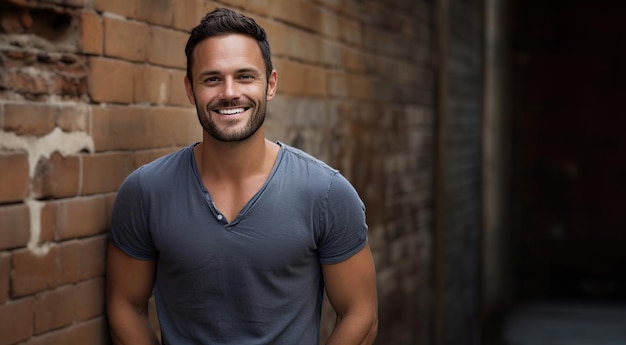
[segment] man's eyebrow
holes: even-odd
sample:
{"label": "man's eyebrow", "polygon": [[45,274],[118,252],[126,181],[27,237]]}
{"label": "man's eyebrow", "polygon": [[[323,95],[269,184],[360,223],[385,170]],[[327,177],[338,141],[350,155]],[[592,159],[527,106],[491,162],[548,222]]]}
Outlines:
{"label": "man's eyebrow", "polygon": [[[237,74],[246,73],[257,74],[261,74],[261,73],[258,69],[250,67],[251,68],[241,68],[236,70],[235,73]],[[218,75],[223,74],[223,72],[216,70],[206,70],[208,71],[204,71],[199,74],[200,77],[214,75]]]}

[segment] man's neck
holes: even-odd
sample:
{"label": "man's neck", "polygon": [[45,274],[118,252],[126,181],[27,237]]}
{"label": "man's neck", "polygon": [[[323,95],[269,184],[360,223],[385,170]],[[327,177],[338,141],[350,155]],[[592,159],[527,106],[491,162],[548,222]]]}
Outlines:
{"label": "man's neck", "polygon": [[273,167],[278,151],[278,145],[265,138],[262,130],[259,131],[246,140],[235,142],[221,142],[214,139],[205,132],[203,135],[203,140],[194,150],[197,165],[203,179],[220,180],[234,182],[241,181],[252,175],[256,175],[266,173]]}

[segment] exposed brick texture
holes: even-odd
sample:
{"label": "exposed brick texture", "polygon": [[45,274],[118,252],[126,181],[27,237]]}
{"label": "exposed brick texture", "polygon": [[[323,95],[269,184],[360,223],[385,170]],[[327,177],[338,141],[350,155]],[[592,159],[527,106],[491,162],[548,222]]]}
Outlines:
{"label": "exposed brick texture", "polygon": [[[195,109],[188,101],[184,87],[186,63],[184,48],[190,30],[206,12],[218,6],[228,6],[248,14],[266,28],[278,74],[278,95],[269,103],[265,130],[268,137],[303,149],[340,170],[352,182],[367,206],[370,243],[378,271],[380,329],[377,344],[430,344],[435,330],[436,306],[445,306],[446,345],[470,334],[475,306],[470,298],[475,285],[472,255],[476,255],[478,161],[480,86],[478,80],[482,59],[477,53],[481,26],[476,15],[481,2],[452,0],[454,24],[450,53],[448,122],[439,123],[437,44],[437,2],[422,0],[383,1],[331,0],[17,0],[0,2],[0,344],[109,344],[104,306],[105,261],[112,205],[121,182],[137,167],[203,139]],[[435,228],[434,187],[437,158],[447,161],[445,180],[453,197],[446,199],[446,260],[436,273]],[[449,156],[435,157],[438,125],[447,127]],[[321,337],[326,337],[334,322],[329,303],[325,303]],[[445,301],[436,305],[433,277],[441,278],[446,285]],[[150,314],[157,330],[156,313],[152,300]]]}
{"label": "exposed brick texture", "polygon": [[29,188],[29,183],[28,179],[29,175],[28,157],[26,152],[20,151],[12,151],[4,152],[0,151],[0,203],[20,201],[27,196]]}

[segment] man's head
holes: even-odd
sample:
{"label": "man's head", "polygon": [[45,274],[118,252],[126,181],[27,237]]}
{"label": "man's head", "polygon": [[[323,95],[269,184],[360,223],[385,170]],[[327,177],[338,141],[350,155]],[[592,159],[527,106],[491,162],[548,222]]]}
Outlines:
{"label": "man's head", "polygon": [[241,34],[249,36],[255,39],[258,44],[265,63],[266,73],[266,78],[268,79],[273,69],[269,44],[267,40],[266,31],[252,19],[232,10],[224,8],[217,8],[209,13],[201,20],[200,24],[193,29],[188,40],[185,48],[185,52],[187,59],[187,77],[191,82],[192,76],[193,52],[198,43],[208,38],[228,34]]}

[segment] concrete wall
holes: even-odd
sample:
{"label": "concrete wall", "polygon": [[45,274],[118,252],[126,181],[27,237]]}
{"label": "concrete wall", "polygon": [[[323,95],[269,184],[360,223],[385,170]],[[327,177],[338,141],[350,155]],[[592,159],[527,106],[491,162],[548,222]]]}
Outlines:
{"label": "concrete wall", "polygon": [[[201,139],[194,109],[187,104],[182,83],[185,64],[183,49],[188,32],[207,11],[222,5],[245,11],[267,29],[279,78],[279,94],[268,106],[267,134],[270,138],[300,147],[341,170],[351,180],[367,205],[370,241],[378,271],[380,330],[377,344],[429,344],[435,335],[450,332],[451,341],[475,331],[474,319],[475,265],[477,234],[480,114],[478,82],[480,21],[476,15],[480,1],[460,2],[451,15],[458,20],[449,55],[449,101],[438,97],[436,2],[426,0],[382,1],[330,0],[218,1],[184,0],[4,0],[0,6],[0,344],[94,344],[107,343],[104,298],[105,247],[112,203],[122,180],[139,165]],[[437,251],[441,266],[435,266],[434,212],[436,127],[436,101],[445,101],[447,136],[444,210],[445,252]],[[435,305],[435,281],[444,283],[443,303]],[[327,304],[323,331],[326,335],[333,321]],[[436,316],[443,317],[439,333],[433,333]]]}

